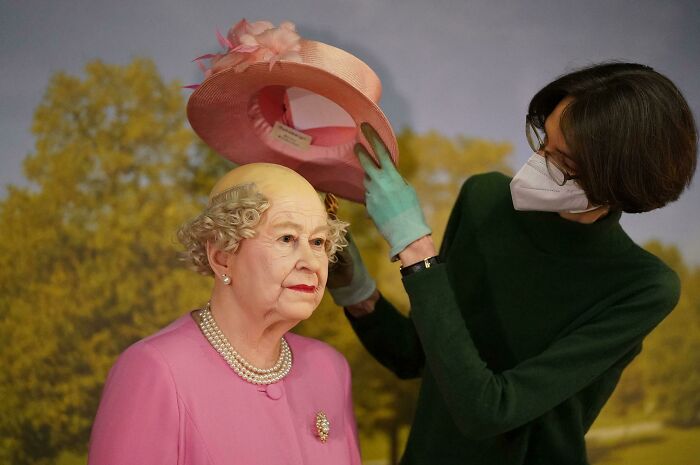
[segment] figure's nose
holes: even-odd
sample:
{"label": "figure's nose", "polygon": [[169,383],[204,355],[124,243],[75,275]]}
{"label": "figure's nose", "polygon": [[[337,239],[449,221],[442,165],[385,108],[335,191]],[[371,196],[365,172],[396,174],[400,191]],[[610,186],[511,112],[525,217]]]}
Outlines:
{"label": "figure's nose", "polygon": [[304,269],[314,273],[317,273],[320,269],[322,265],[322,258],[321,254],[324,253],[313,249],[311,245],[307,242],[301,242],[299,248],[299,258],[297,262],[297,269]]}

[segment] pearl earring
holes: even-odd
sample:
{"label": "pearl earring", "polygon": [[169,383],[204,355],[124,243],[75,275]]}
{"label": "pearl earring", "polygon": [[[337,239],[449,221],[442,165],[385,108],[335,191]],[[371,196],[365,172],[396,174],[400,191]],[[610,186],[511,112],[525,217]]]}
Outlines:
{"label": "pearl earring", "polygon": [[222,280],[225,285],[230,285],[231,281],[231,278],[226,274],[222,274],[221,277]]}

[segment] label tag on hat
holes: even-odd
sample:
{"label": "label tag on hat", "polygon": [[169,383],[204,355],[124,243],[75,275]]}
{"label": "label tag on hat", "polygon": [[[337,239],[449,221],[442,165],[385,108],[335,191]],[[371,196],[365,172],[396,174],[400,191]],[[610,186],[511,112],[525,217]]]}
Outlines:
{"label": "label tag on hat", "polygon": [[270,134],[271,137],[301,150],[308,150],[312,140],[311,136],[297,130],[278,121],[274,125]]}

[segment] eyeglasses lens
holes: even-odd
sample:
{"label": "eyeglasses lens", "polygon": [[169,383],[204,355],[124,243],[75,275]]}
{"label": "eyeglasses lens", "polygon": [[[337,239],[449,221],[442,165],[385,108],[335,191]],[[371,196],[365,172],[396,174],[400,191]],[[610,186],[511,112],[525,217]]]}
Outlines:
{"label": "eyeglasses lens", "polygon": [[526,126],[526,136],[528,143],[530,147],[534,152],[538,152],[544,144],[544,135],[543,131],[537,128],[527,119]]}

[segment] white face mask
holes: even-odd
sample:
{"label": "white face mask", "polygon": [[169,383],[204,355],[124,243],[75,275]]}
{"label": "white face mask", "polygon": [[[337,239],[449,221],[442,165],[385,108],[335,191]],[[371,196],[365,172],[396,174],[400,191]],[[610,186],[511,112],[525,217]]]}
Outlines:
{"label": "white face mask", "polygon": [[[548,172],[545,158],[535,152],[515,175],[510,183],[510,187],[514,209],[524,211],[541,211],[581,213],[593,210],[598,206],[589,207],[589,202],[585,193],[575,180],[568,180],[563,186],[559,186],[552,178]],[[558,169],[552,165],[551,169]]]}

